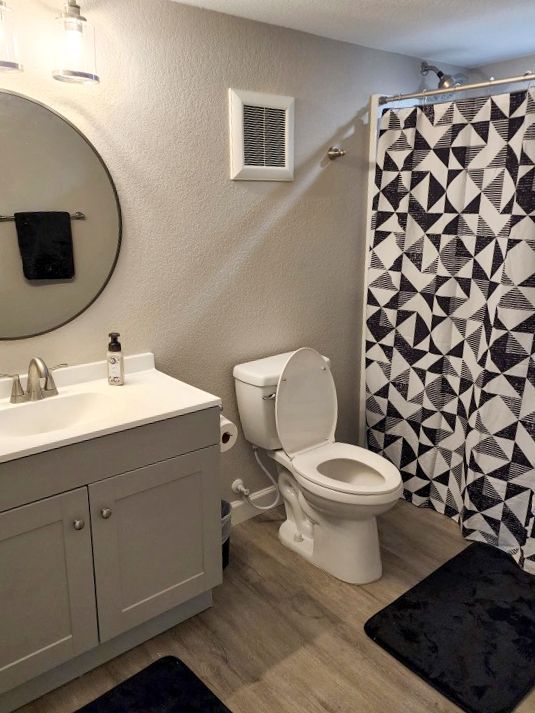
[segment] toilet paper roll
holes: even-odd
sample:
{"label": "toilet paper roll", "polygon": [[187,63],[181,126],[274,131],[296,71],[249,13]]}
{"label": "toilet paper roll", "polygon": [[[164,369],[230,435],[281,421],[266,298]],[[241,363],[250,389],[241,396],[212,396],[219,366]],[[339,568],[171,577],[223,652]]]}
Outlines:
{"label": "toilet paper roll", "polygon": [[223,416],[220,416],[220,451],[223,453],[231,449],[237,441],[238,432],[237,426],[229,420]]}

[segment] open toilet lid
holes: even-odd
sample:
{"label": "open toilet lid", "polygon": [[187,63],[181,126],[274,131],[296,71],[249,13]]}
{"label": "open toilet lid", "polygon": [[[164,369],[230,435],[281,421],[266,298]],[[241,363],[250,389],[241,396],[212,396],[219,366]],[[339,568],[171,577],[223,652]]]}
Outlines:
{"label": "open toilet lid", "polygon": [[327,442],[333,442],[337,420],[337,400],[335,384],[329,368],[321,354],[310,348],[302,348],[293,353],[287,361],[279,377],[275,405],[276,424],[278,435],[285,452],[292,457],[299,452]]}

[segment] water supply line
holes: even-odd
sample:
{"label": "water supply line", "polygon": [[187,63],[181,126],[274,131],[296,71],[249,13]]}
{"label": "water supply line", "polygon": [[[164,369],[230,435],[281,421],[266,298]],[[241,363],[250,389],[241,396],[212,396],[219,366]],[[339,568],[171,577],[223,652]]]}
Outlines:
{"label": "water supply line", "polygon": [[277,482],[269,471],[261,461],[258,452],[258,447],[253,446],[253,453],[258,464],[262,470],[267,476],[275,488],[276,492],[276,497],[273,503],[266,506],[260,506],[255,504],[250,495],[250,490],[246,487],[241,479],[238,479],[233,482],[232,487],[233,492],[244,497],[252,507],[260,511],[267,511],[279,504],[280,498],[280,493]]}

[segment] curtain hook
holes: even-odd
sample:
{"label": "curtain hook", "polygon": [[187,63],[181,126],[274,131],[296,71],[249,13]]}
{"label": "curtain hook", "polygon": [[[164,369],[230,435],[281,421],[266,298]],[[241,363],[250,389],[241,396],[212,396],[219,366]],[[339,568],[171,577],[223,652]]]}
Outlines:
{"label": "curtain hook", "polygon": [[[533,83],[533,77],[528,80],[528,85],[526,91],[528,94],[531,89],[532,89]],[[525,73],[524,71],[524,76],[528,76],[533,75],[533,71],[526,71]]]}

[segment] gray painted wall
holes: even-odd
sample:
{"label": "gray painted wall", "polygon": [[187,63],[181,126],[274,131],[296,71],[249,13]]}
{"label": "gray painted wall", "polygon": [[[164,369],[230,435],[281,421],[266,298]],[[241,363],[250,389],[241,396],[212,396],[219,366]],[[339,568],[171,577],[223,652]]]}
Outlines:
{"label": "gray painted wall", "polygon": [[[237,420],[231,371],[235,363],[307,345],[331,357],[340,400],[339,440],[355,441],[357,430],[357,399],[365,234],[364,226],[367,159],[367,104],[370,93],[410,91],[420,85],[419,60],[360,47],[159,0],[87,0],[83,7],[98,29],[100,86],[66,86],[50,78],[52,25],[58,0],[25,0],[23,42],[25,73],[19,76],[1,75],[2,86],[45,102],[75,123],[100,150],[117,184],[124,215],[124,246],[115,275],[99,300],[75,322],[45,336],[17,342],[0,342],[0,371],[25,370],[30,356],[38,354],[51,364],[63,361],[75,363],[104,358],[109,330],[120,330],[126,353],[154,350],[159,369],[221,396],[227,417]],[[228,86],[296,96],[296,180],[292,183],[250,183],[229,181],[227,101]],[[223,458],[223,493],[230,496],[229,484],[236,476],[245,477],[253,490],[268,485],[243,440]],[[324,159],[328,146],[341,140],[349,155],[333,164]]]}

